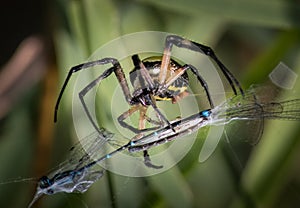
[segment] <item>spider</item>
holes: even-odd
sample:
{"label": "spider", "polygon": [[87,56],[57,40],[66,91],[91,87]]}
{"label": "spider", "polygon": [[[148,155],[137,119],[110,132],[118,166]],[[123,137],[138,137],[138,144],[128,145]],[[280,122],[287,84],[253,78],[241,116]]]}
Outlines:
{"label": "spider", "polygon": [[[99,129],[91,115],[85,102],[84,97],[89,91],[104,79],[108,77],[114,72],[121,87],[126,100],[131,107],[129,110],[123,113],[118,117],[118,121],[121,126],[130,130],[138,135],[145,131],[155,130],[161,127],[165,124],[175,131],[169,121],[157,107],[156,102],[161,101],[168,100],[174,103],[188,95],[187,88],[189,84],[189,78],[187,72],[189,70],[194,74],[205,91],[210,107],[215,108],[209,92],[207,83],[202,77],[196,67],[190,64],[181,65],[171,58],[172,47],[175,46],[204,54],[212,59],[217,65],[229,83],[235,95],[240,91],[241,94],[245,94],[238,81],[233,75],[218,58],[210,47],[188,40],[176,35],[168,35],[165,40],[165,45],[163,55],[159,57],[152,57],[141,60],[137,54],[131,57],[135,68],[129,74],[130,80],[133,87],[132,94],[129,89],[128,83],[123,70],[118,60],[114,58],[105,58],[98,60],[85,63],[72,67],[68,73],[58,97],[55,107],[54,120],[56,123],[57,117],[58,107],[64,91],[72,75],[80,70],[89,68],[98,65],[102,65],[111,64],[112,66],[103,72],[101,75],[91,82],[83,89],[79,93],[79,97],[88,118],[95,129]],[[140,113],[138,129],[124,121],[137,111]],[[150,105],[153,108],[156,114],[158,121],[152,119],[146,115],[147,110]],[[148,153],[144,152],[145,163],[152,167],[157,168],[155,165],[151,165]],[[155,125],[153,127],[145,128],[145,121]]]}

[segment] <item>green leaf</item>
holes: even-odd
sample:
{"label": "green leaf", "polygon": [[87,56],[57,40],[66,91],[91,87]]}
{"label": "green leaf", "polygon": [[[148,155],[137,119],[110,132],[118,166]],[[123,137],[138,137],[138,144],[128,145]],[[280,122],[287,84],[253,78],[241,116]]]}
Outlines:
{"label": "green leaf", "polygon": [[203,16],[203,14],[208,14],[220,17],[228,21],[239,23],[248,24],[253,24],[261,26],[273,27],[282,28],[288,28],[294,26],[299,26],[299,21],[300,10],[300,6],[297,2],[276,0],[272,1],[248,0],[179,0],[175,1],[171,0],[160,1],[152,0],[138,0],[149,4],[154,5],[160,8],[164,9],[168,11],[172,11],[188,15],[197,16]]}

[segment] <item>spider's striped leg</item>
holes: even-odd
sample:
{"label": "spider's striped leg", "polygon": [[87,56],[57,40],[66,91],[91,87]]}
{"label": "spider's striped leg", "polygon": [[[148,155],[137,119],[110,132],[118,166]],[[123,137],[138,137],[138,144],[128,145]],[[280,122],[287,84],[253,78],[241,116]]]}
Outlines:
{"label": "spider's striped leg", "polygon": [[128,103],[130,103],[131,99],[131,97],[129,89],[123,70],[120,65],[119,62],[114,59],[112,59],[116,61],[114,64],[114,66],[106,70],[98,77],[88,84],[84,89],[79,92],[79,97],[82,104],[85,112],[94,128],[99,132],[99,130],[98,126],[94,120],[94,119],[90,113],[90,112],[84,100],[84,96],[94,87],[104,79],[111,75],[114,72],[123,90],[123,92]]}
{"label": "spider's striped leg", "polygon": [[140,73],[140,76],[135,77],[138,78],[140,83],[147,84],[147,87],[151,88],[149,89],[154,89],[155,85],[153,80],[152,79],[151,74],[150,76],[149,72],[137,54],[136,54],[132,56],[132,60],[136,69],[138,69]]}
{"label": "spider's striped leg", "polygon": [[173,44],[172,42],[168,41],[167,42],[168,37],[167,37],[162,58],[161,67],[159,75],[159,81],[160,85],[164,85],[166,80],[168,68],[170,63],[171,57],[171,52]]}
{"label": "spider's striped leg", "polygon": [[103,74],[102,74],[94,80],[91,82],[83,89],[79,92],[79,97],[85,112],[93,127],[99,132],[99,128],[94,119],[90,113],[90,112],[85,102],[84,97],[88,92],[100,82],[104,79],[108,77],[114,70],[114,67],[107,69]]}
{"label": "spider's striped leg", "polygon": [[135,112],[140,109],[139,108],[138,105],[135,105],[130,108],[130,109],[123,113],[118,117],[118,121],[121,126],[128,129],[136,134],[139,134],[140,132],[140,130],[132,126],[125,122],[124,121],[125,119],[129,117]]}
{"label": "spider's striped leg", "polygon": [[156,169],[160,169],[163,168],[163,165],[157,165],[153,164],[151,160],[147,150],[144,150],[143,152],[144,160],[144,164],[148,167]]}
{"label": "spider's striped leg", "polygon": [[59,94],[55,107],[54,118],[54,122],[58,121],[57,120],[57,114],[60,102],[61,99],[69,81],[72,75],[77,72],[82,70],[83,69],[87,69],[91,67],[99,65],[111,64],[114,66],[107,70],[96,79],[89,84],[86,88],[82,90],[81,95],[83,96],[88,92],[90,88],[92,88],[103,79],[107,77],[113,72],[114,72],[123,90],[123,92],[128,103],[131,99],[131,96],[127,82],[123,71],[119,63],[116,59],[112,58],[104,58],[102,59],[85,63],[72,67],[69,71],[62,88]]}
{"label": "spider's striped leg", "polygon": [[[143,152],[144,160],[144,164],[148,167],[156,169],[164,168],[163,167],[162,165],[159,165],[159,166],[152,163],[149,155],[147,150],[144,150]],[[146,107],[142,108],[140,110],[139,129],[141,130],[145,129],[145,117],[147,109]]]}
{"label": "spider's striped leg", "polygon": [[[154,120],[146,115],[144,115],[145,120],[150,123],[158,127],[157,128],[158,130],[161,126],[162,128],[164,123],[162,120],[156,121],[158,120]],[[158,115],[156,113],[157,118],[160,119]]]}
{"label": "spider's striped leg", "polygon": [[[167,88],[183,74],[186,70],[190,69],[197,78],[200,83],[204,89],[206,93],[209,103],[211,108],[214,108],[214,105],[209,92],[208,86],[206,82],[195,67],[193,65],[187,64],[182,67],[182,68],[178,70],[171,76],[167,79],[165,87]],[[182,92],[182,95],[179,95],[179,98],[184,95],[185,92]]]}
{"label": "spider's striped leg", "polygon": [[[154,130],[158,129],[160,127],[146,128],[145,123],[146,119],[148,121],[153,121],[148,119],[146,115],[147,107],[140,104],[139,104],[132,107],[117,118],[121,126],[130,130],[137,134],[134,138],[138,138],[142,136],[143,135],[142,133],[143,131]],[[123,121],[130,116],[135,112],[138,111],[138,109],[140,114],[139,121],[139,129],[137,129],[130,125]],[[161,168],[164,166],[159,166],[152,164],[150,157],[147,150],[144,151],[144,164],[148,167],[154,168],[157,169]]]}
{"label": "spider's striped leg", "polygon": [[168,65],[170,61],[171,56],[171,52],[173,45],[174,45],[180,48],[184,48],[204,54],[212,59],[218,66],[226,78],[230,85],[234,93],[237,94],[237,92],[236,87],[237,87],[242,95],[244,95],[244,92],[239,82],[238,81],[219,59],[215,54],[213,50],[209,47],[189,40],[183,38],[179,36],[173,35],[169,35],[166,39],[164,53],[162,61],[162,65],[159,79],[161,84],[165,84],[165,80],[166,78]]}
{"label": "spider's striped leg", "polygon": [[[160,122],[158,122],[153,120],[149,118],[144,114],[147,112],[141,109],[146,108],[146,106],[142,106],[141,104],[137,104],[137,105],[132,106],[129,110],[123,113],[118,117],[118,121],[121,126],[128,129],[133,132],[137,134],[138,134],[145,131],[150,131],[157,130],[160,126],[149,128],[142,128],[139,126],[139,128],[136,128],[130,125],[124,121],[126,119],[132,115],[134,113],[139,110],[140,112],[140,121],[142,117],[141,114],[141,112],[144,112],[143,119],[144,120],[146,120],[151,123],[155,125]],[[140,125],[142,124],[138,124]]]}

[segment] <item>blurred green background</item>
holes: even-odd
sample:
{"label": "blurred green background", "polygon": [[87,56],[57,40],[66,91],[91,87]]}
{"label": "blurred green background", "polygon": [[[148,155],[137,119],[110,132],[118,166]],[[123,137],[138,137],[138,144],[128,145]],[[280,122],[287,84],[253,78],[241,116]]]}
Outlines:
{"label": "blurred green background", "polygon": [[[36,183],[33,181],[15,182],[22,179],[33,177],[38,178],[63,161],[69,147],[76,141],[71,115],[72,87],[66,92],[57,124],[52,123],[55,101],[62,83],[71,67],[84,61],[98,48],[109,41],[122,35],[134,32],[150,30],[174,33],[212,47],[223,62],[236,76],[246,89],[252,84],[260,84],[268,82],[268,75],[281,60],[295,72],[300,73],[300,2],[277,0],[270,1],[248,0],[166,0],[162,1],[152,0],[58,0],[51,2],[30,1],[22,2],[16,0],[2,3],[1,33],[0,110],[1,114],[0,145],[0,207],[26,207],[33,197]],[[299,122],[279,121],[266,122],[263,136],[260,143],[254,147],[248,160],[249,147],[233,146],[235,152],[242,164],[243,169],[237,165],[236,156],[221,142],[213,155],[204,163],[198,163],[198,156],[203,141],[199,132],[199,139],[190,152],[177,166],[164,173],[146,178],[132,178],[110,174],[112,185],[108,184],[107,175],[95,184],[84,194],[60,194],[42,197],[34,207],[207,207],[211,208],[226,207],[298,207],[300,203],[300,165]],[[300,91],[299,80],[293,90],[280,91],[280,99],[297,97]],[[108,193],[113,190],[113,197]]]}

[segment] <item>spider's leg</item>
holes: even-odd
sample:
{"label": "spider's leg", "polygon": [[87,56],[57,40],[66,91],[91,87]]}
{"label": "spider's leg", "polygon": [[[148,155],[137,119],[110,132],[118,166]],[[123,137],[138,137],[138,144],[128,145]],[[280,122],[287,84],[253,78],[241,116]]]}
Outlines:
{"label": "spider's leg", "polygon": [[169,121],[161,112],[158,108],[155,102],[155,99],[152,99],[150,95],[148,95],[144,97],[146,98],[148,103],[150,103],[150,104],[153,108],[156,113],[159,120],[164,121],[175,133],[175,130]]}
{"label": "spider's leg", "polygon": [[235,77],[219,59],[211,48],[207,46],[194,42],[192,43],[196,45],[199,47],[200,51],[201,52],[213,59],[219,67],[224,75],[228,81],[232,89],[237,96],[237,92],[236,89],[234,85],[235,84],[242,95],[244,95],[244,92],[239,82]]}
{"label": "spider's leg", "polygon": [[140,106],[139,113],[140,114],[139,117],[139,129],[141,130],[146,128],[145,120],[145,116],[148,109],[148,106]]}
{"label": "spider's leg", "polygon": [[[163,126],[163,121],[162,120],[156,121],[158,120],[154,120],[146,115],[144,115],[146,121],[154,125],[159,126],[156,128],[159,128]],[[159,119],[159,118],[157,115],[158,119]]]}
{"label": "spider's leg", "polygon": [[[144,160],[144,164],[148,167],[156,169],[159,169],[163,167],[162,165],[158,166],[159,165],[154,165],[151,161],[150,157],[147,150],[144,150],[143,152]],[[140,112],[139,127],[140,130],[145,129],[145,117],[144,117],[146,114],[147,108],[142,106],[142,108],[140,108]]]}
{"label": "spider's leg", "polygon": [[171,52],[173,44],[172,42],[168,41],[167,42],[168,36],[165,42],[165,45],[162,59],[161,63],[161,67],[159,75],[159,83],[163,86],[165,83],[167,75],[167,72],[171,58]]}
{"label": "spider's leg", "polygon": [[164,84],[166,77],[167,69],[170,59],[172,46],[174,45],[180,48],[184,48],[201,53],[202,53],[208,56],[213,59],[220,69],[228,81],[234,93],[237,94],[236,86],[237,86],[241,94],[244,95],[243,89],[238,81],[233,75],[218,58],[210,47],[191,41],[175,35],[170,35],[166,38],[164,54],[162,61],[162,68],[160,74],[160,84]]}
{"label": "spider's leg", "polygon": [[143,151],[144,157],[144,164],[148,167],[156,169],[160,169],[163,168],[163,165],[154,165],[151,160],[147,150],[145,150]]}
{"label": "spider's leg", "polygon": [[138,110],[139,110],[139,104],[137,105],[135,105],[132,107],[127,111],[123,113],[118,117],[118,121],[121,126],[130,130],[136,134],[142,133],[141,132],[139,129],[135,128],[134,127],[130,125],[123,121],[130,116],[135,112]]}
{"label": "spider's leg", "polygon": [[149,72],[146,68],[142,61],[140,59],[138,55],[136,54],[132,56],[132,60],[136,68],[140,70],[141,76],[137,77],[140,79],[140,83],[147,83],[147,85],[150,89],[154,89],[155,85],[153,81],[151,76],[150,76]]}
{"label": "spider's leg", "polygon": [[84,109],[85,113],[87,114],[88,118],[92,124],[95,129],[99,132],[99,129],[90,113],[88,108],[84,100],[84,96],[94,87],[100,82],[112,74],[112,72],[114,72],[122,88],[124,94],[127,101],[130,102],[131,98],[131,97],[126,79],[123,71],[119,63],[120,62],[115,62],[113,67],[110,68],[105,71],[98,77],[90,83],[82,90],[79,93],[79,97]]}
{"label": "spider's leg", "polygon": [[206,82],[200,74],[196,67],[192,66],[194,65],[186,64],[188,65],[183,66],[183,68],[190,69],[197,78],[199,82],[200,82],[206,93],[211,109],[215,108],[214,107],[214,105],[209,91],[208,86]]}
{"label": "spider's leg", "polygon": [[96,124],[84,100],[84,96],[95,86],[102,80],[106,78],[115,70],[114,67],[112,67],[106,70],[106,71],[94,80],[91,82],[83,89],[79,92],[79,97],[82,104],[85,112],[88,117],[88,118],[93,126],[97,131],[99,131],[99,127]]}
{"label": "spider's leg", "polygon": [[[139,124],[139,128],[141,131],[145,131],[156,130],[162,127],[164,123],[160,116],[157,115],[157,112],[156,115],[159,120],[160,121],[156,121],[150,118],[146,115],[147,109],[148,111],[148,106],[144,106],[140,105],[140,111]],[[152,124],[157,125],[157,127],[147,128],[145,126],[145,121],[147,121]]]}
{"label": "spider's leg", "polygon": [[[130,116],[135,112],[138,110],[140,110],[140,121],[141,119],[141,109],[143,106],[141,107],[140,103],[132,107],[127,111],[123,113],[118,117],[118,121],[121,126],[128,129],[137,134],[138,134],[145,131],[151,131],[156,130],[160,127],[145,128],[141,128],[141,124],[139,124],[139,129],[136,128],[130,125],[123,120],[127,119]],[[159,122],[155,121],[154,121],[146,116],[147,115],[143,114],[144,119],[151,123],[156,124]]]}
{"label": "spider's leg", "polygon": [[[70,69],[59,94],[55,107],[54,118],[54,122],[58,121],[57,120],[57,114],[60,102],[63,94],[70,79],[73,74],[83,69],[85,69],[98,65],[112,64],[114,66],[102,74],[105,76],[105,74],[109,73],[106,77],[108,76],[114,71],[118,79],[121,86],[122,86],[123,92],[128,103],[131,99],[131,97],[129,89],[125,76],[121,67],[119,63],[116,59],[112,58],[105,58],[103,59],[102,59],[85,63],[75,66]],[[90,86],[92,85],[87,85],[91,87],[95,86],[96,85]]]}
{"label": "spider's leg", "polygon": [[167,79],[165,86],[167,88],[183,74],[186,70],[190,69],[197,78],[199,82],[200,82],[206,93],[209,103],[212,109],[213,107],[214,109],[214,105],[209,92],[208,86],[206,82],[195,67],[193,65],[187,64],[182,67],[182,68],[177,70],[176,73],[175,73]]}

